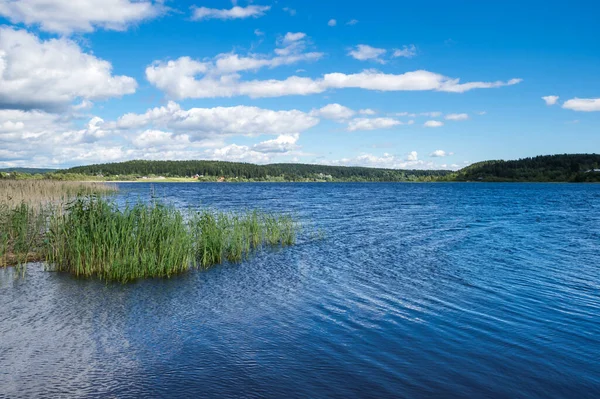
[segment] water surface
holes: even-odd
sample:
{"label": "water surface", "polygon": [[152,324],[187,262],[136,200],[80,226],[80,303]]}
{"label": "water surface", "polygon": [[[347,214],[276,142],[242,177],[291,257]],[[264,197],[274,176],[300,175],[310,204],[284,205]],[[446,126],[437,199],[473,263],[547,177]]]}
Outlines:
{"label": "water surface", "polygon": [[[296,247],[262,251],[241,265],[223,265],[204,272],[192,272],[175,278],[148,280],[126,285],[109,284],[43,271],[41,264],[28,266],[25,278],[14,279],[15,269],[0,270],[0,397],[264,397],[527,397],[600,397],[600,185],[548,184],[172,184],[153,184],[155,194],[183,208],[211,207],[222,209],[258,208],[293,212],[325,233],[325,239],[316,241],[305,235]],[[119,201],[148,200],[150,191],[148,184],[120,184]]]}

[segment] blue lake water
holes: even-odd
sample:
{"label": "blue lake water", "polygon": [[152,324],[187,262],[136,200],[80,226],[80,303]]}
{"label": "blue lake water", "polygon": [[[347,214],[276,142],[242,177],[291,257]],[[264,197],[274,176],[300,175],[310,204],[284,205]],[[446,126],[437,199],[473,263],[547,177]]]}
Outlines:
{"label": "blue lake water", "polygon": [[[263,397],[267,398],[316,397],[504,397],[509,398],[600,397],[600,185],[550,184],[175,184],[153,184],[155,194],[184,208],[205,206],[229,210],[248,208],[295,212],[300,219],[326,235],[321,241],[303,235],[296,247],[262,251],[240,265],[225,264],[206,271],[124,285],[76,279],[68,275],[43,271],[42,265],[29,265],[24,278],[14,279],[15,269],[0,270],[0,397]],[[149,184],[120,184],[119,201],[149,198]]]}

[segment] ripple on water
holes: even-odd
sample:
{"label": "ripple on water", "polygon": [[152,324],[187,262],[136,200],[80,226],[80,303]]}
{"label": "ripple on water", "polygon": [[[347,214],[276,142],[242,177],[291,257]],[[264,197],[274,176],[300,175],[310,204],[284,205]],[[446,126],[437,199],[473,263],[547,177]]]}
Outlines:
{"label": "ripple on water", "polygon": [[[600,397],[600,324],[597,317],[600,311],[600,185],[541,184],[155,184],[155,193],[183,208],[206,206],[227,210],[257,207],[274,211],[291,211],[327,234],[321,242],[303,236],[296,247],[263,251],[240,265],[223,265],[204,272],[193,272],[169,279],[141,281],[123,286],[45,272],[40,264],[29,265],[24,279],[14,279],[15,270],[0,268],[0,397],[257,397],[584,397]],[[149,184],[122,184],[118,199],[121,203],[149,196]]]}

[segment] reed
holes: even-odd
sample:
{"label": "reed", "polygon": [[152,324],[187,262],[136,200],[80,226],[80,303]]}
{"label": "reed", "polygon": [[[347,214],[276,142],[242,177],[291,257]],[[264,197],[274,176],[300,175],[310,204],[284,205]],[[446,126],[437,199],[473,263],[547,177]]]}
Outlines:
{"label": "reed", "polygon": [[47,261],[55,270],[69,272],[77,276],[89,277],[96,276],[102,279],[125,282],[140,278],[169,276],[189,269],[192,260],[193,244],[185,221],[180,212],[172,207],[156,203],[150,205],[136,204],[120,210],[112,203],[98,197],[79,198],[67,208],[65,213],[52,218],[48,235]]}
{"label": "reed", "polygon": [[204,268],[227,261],[237,263],[247,258],[251,253],[264,247],[294,245],[300,226],[292,216],[252,211],[233,213],[205,210],[186,213],[157,201],[128,205],[121,209],[113,202],[99,195],[112,192],[114,187],[93,183],[29,181],[0,181],[0,186],[3,190],[0,199],[0,266],[22,265],[32,261],[46,261],[50,269],[67,272],[82,277],[93,277],[124,282],[146,277],[168,277],[196,266]]}
{"label": "reed", "polygon": [[116,190],[115,186],[97,183],[62,182],[35,180],[0,180],[0,267],[12,265],[21,265],[33,261],[39,261],[44,259],[44,241],[48,226],[48,221],[51,215],[61,211],[63,202],[78,195],[84,195],[96,193],[101,194],[111,193]]}
{"label": "reed", "polygon": [[116,186],[104,183],[94,182],[57,181],[45,180],[6,180],[0,179],[0,204],[6,205],[10,207],[18,206],[23,203],[37,207],[42,204],[55,203],[68,200],[79,195],[106,194],[116,191]]}
{"label": "reed", "polygon": [[225,261],[239,263],[263,246],[285,246],[294,244],[300,226],[292,216],[267,214],[256,211],[233,213],[205,210],[185,214],[173,207],[154,201],[148,204],[140,203],[120,209],[113,203],[99,197],[78,198],[61,214],[53,216],[49,221],[45,257],[52,269],[71,273],[83,277],[98,277],[102,279],[126,282],[140,278],[157,277],[167,277],[187,271],[193,267],[207,268]]}

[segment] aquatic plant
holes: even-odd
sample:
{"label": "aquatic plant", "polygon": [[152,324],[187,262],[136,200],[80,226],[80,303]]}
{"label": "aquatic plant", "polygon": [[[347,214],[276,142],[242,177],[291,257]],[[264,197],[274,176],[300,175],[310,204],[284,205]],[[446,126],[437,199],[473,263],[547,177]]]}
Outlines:
{"label": "aquatic plant", "polygon": [[47,234],[45,258],[52,269],[71,273],[77,276],[98,278],[125,282],[146,277],[168,277],[196,266],[204,268],[227,261],[237,263],[248,257],[252,251],[264,246],[285,246],[294,244],[300,225],[290,215],[275,215],[254,211],[238,213],[230,213],[208,210],[184,214],[175,207],[163,204],[159,201],[129,205],[120,210],[115,204],[100,197],[79,198],[70,204],[63,213],[51,217]]}
{"label": "aquatic plant", "polygon": [[55,270],[69,272],[77,276],[91,277],[95,276],[108,280],[116,280],[124,282],[140,278],[170,276],[188,269],[192,260],[193,244],[184,219],[180,212],[173,207],[154,202],[149,205],[139,203],[119,210],[116,205],[98,197],[78,198],[67,208],[65,213],[52,218],[48,235],[48,247],[46,260]]}
{"label": "aquatic plant", "polygon": [[11,206],[17,206],[24,202],[24,203],[38,207],[43,204],[63,202],[78,195],[107,194],[117,191],[116,186],[104,183],[94,182],[59,181],[43,180],[4,180],[0,179],[0,204]]}
{"label": "aquatic plant", "polygon": [[0,180],[0,267],[11,265],[20,265],[33,261],[43,260],[45,247],[44,242],[50,216],[61,212],[65,201],[76,196],[95,193],[102,194],[110,193],[116,190],[116,187],[97,183],[59,182],[31,180]]}

